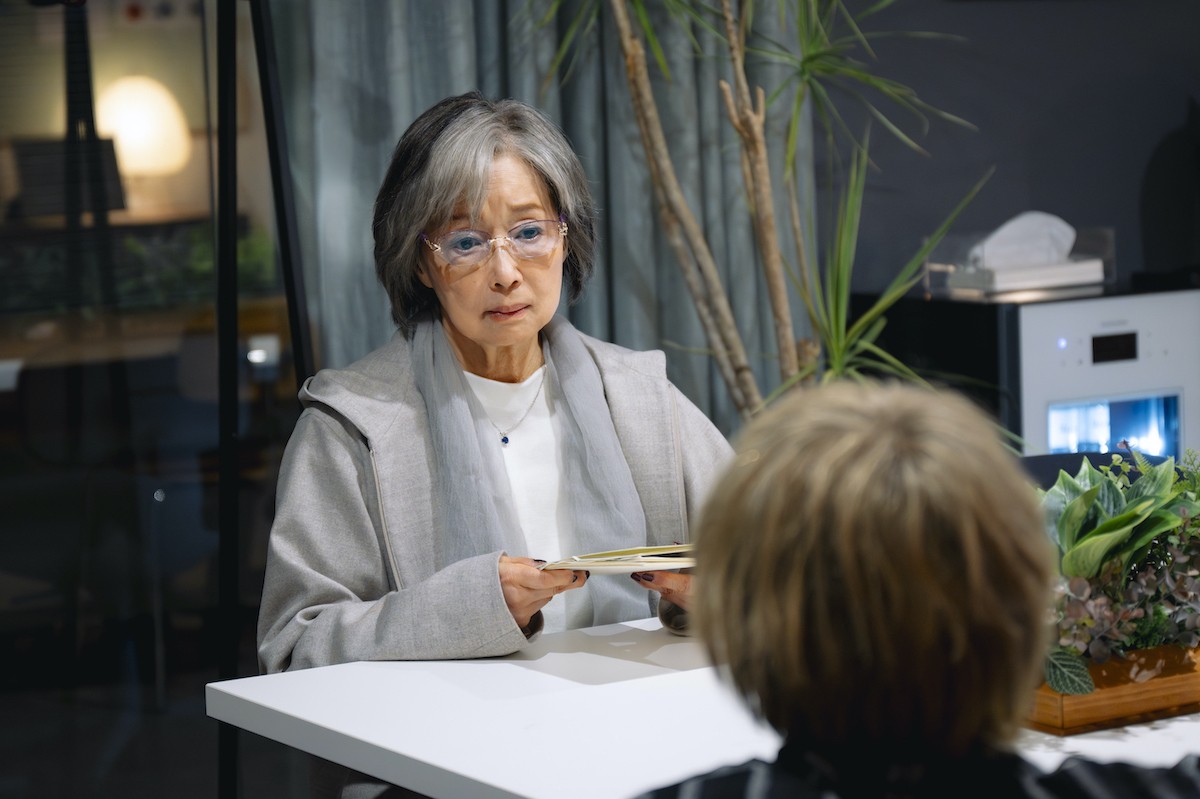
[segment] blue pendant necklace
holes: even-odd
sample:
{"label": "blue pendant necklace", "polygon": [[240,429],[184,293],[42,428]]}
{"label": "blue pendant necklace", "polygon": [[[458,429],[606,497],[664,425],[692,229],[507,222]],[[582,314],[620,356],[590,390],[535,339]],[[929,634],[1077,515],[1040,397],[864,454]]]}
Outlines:
{"label": "blue pendant necklace", "polygon": [[499,433],[502,446],[507,446],[510,441],[509,433],[515,430],[528,416],[538,399],[544,385],[545,380],[546,370],[543,368],[541,379],[531,402],[519,419],[505,429],[501,429],[491,418],[490,414],[486,414],[489,422],[493,427]]}

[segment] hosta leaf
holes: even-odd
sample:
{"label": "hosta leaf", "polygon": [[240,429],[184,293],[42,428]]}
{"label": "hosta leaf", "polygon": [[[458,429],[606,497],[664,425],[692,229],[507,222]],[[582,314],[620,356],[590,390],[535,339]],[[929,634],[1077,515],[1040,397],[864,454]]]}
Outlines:
{"label": "hosta leaf", "polygon": [[1067,472],[1060,470],[1056,483],[1042,494],[1041,503],[1043,509],[1046,534],[1048,538],[1061,548],[1058,537],[1057,522],[1064,509],[1070,502],[1083,493],[1083,490]]}
{"label": "hosta leaf", "polygon": [[1175,479],[1174,459],[1169,457],[1157,466],[1151,466],[1147,464],[1149,468],[1143,472],[1141,477],[1134,481],[1125,494],[1127,503],[1132,503],[1145,497],[1156,497],[1164,500],[1170,492]]}
{"label": "hosta leaf", "polygon": [[1101,521],[1111,517],[1122,511],[1126,503],[1126,498],[1120,488],[1111,479],[1105,479],[1100,485],[1100,491],[1096,500],[1095,506],[1101,513]]}
{"label": "hosta leaf", "polygon": [[[1083,493],[1086,489],[1073,477],[1061,469],[1058,478],[1053,486],[1048,493],[1060,493],[1068,502]],[[1086,465],[1086,458],[1084,462]]]}
{"label": "hosta leaf", "polygon": [[1085,490],[1103,482],[1108,482],[1108,478],[1104,474],[1094,467],[1090,461],[1085,456],[1082,460],[1079,472],[1075,475],[1075,480],[1080,487]]}
{"label": "hosta leaf", "polygon": [[1068,503],[1059,517],[1056,526],[1057,534],[1060,548],[1065,552],[1070,550],[1078,539],[1081,528],[1088,515],[1097,496],[1102,487],[1098,484],[1093,486]]}
{"label": "hosta leaf", "polygon": [[1044,667],[1046,682],[1051,689],[1061,694],[1074,695],[1088,694],[1096,689],[1084,658],[1070,649],[1060,648],[1051,651],[1047,656]]}
{"label": "hosta leaf", "polygon": [[1081,538],[1083,540],[1100,535],[1104,535],[1117,530],[1126,529],[1142,523],[1159,504],[1152,498],[1146,498],[1133,502],[1128,503],[1122,513],[1109,519],[1083,534]]}
{"label": "hosta leaf", "polygon": [[1044,528],[1048,539],[1061,550],[1061,546],[1058,538],[1057,521],[1067,503],[1062,493],[1052,493],[1047,491],[1041,493],[1041,506],[1043,513]]}
{"label": "hosta leaf", "polygon": [[1134,529],[1129,543],[1121,547],[1119,551],[1123,556],[1123,567],[1127,568],[1134,560],[1138,560],[1146,554],[1152,541],[1161,534],[1178,527],[1183,523],[1183,518],[1177,513],[1163,509],[1158,509],[1149,514],[1147,518]]}
{"label": "hosta leaf", "polygon": [[1109,558],[1111,553],[1119,549],[1133,533],[1133,529],[1147,517],[1155,503],[1152,499],[1144,499],[1136,503],[1125,512],[1101,524],[1078,540],[1072,548],[1064,553],[1061,564],[1063,576],[1092,578],[1097,575],[1105,561]]}

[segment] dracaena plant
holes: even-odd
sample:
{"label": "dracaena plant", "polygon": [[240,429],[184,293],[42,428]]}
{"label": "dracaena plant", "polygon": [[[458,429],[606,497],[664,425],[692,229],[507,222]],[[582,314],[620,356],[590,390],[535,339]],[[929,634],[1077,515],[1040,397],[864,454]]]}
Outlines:
{"label": "dracaena plant", "polygon": [[[1047,656],[1046,677],[1049,687],[1063,694],[1086,694],[1095,689],[1087,667],[1088,661],[1102,663],[1127,651],[1168,644],[1191,648],[1200,643],[1200,455],[1190,449],[1178,466],[1172,457],[1153,465],[1139,452],[1129,451],[1129,458],[1113,453],[1111,463],[1095,468],[1085,457],[1076,476],[1061,471],[1055,485],[1041,494],[1048,536],[1058,547],[1061,578],[1056,603],[1058,641]],[[1133,677],[1149,680],[1151,671]]]}
{"label": "dracaena plant", "polygon": [[[747,419],[783,390],[820,372],[822,379],[858,376],[865,371],[915,378],[915,374],[877,344],[886,311],[917,282],[917,269],[966,201],[898,274],[872,308],[859,319],[850,314],[851,281],[867,163],[866,136],[855,136],[843,115],[842,102],[863,110],[879,126],[915,151],[924,152],[896,116],[910,117],[924,132],[931,118],[971,127],[967,122],[925,103],[910,86],[874,73],[877,57],[871,42],[888,35],[927,40],[937,33],[867,31],[872,17],[895,0],[852,5],[844,0],[781,0],[771,4],[739,0],[549,0],[540,24],[558,21],[562,41],[546,78],[566,77],[590,32],[601,30],[601,13],[607,8],[624,56],[629,101],[638,126],[663,233],[682,271],[710,352],[740,414]],[[714,41],[725,63],[717,88],[739,144],[746,205],[754,230],[754,250],[732,254],[725,270],[680,182],[662,116],[651,77],[649,52],[667,82],[672,79],[657,24],[678,24],[701,52],[701,40]],[[836,155],[839,141],[852,143],[850,170],[837,215],[836,231],[823,263],[818,263],[813,240],[816,210],[800,203],[806,176],[802,143],[812,131],[812,118],[825,133],[828,150]],[[765,399],[726,290],[724,272],[746,279],[745,264],[760,263],[774,329],[780,388]],[[768,63],[787,77],[770,93],[752,82],[747,59]],[[770,161],[767,114],[787,120],[782,163]],[[813,336],[797,341],[788,287],[790,279],[802,301]],[[760,5],[770,10],[771,25],[754,25]],[[781,179],[788,199],[777,201],[773,188]]]}

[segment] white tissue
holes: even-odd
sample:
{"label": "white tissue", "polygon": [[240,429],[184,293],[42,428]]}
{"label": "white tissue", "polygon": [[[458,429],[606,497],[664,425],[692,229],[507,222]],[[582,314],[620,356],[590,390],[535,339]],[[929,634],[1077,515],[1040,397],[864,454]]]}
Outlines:
{"label": "white tissue", "polygon": [[974,267],[994,270],[1055,264],[1066,262],[1074,244],[1076,233],[1075,229],[1059,217],[1039,211],[1029,211],[1018,215],[1005,223],[972,248],[968,257],[968,264]]}

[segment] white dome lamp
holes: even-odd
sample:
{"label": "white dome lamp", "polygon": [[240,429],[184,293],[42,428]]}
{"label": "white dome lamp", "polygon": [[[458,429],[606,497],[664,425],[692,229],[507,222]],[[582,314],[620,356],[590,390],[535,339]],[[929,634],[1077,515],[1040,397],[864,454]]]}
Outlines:
{"label": "white dome lamp", "polygon": [[159,178],[179,172],[188,162],[191,155],[192,143],[186,119],[178,102],[168,89],[159,82],[146,76],[125,76],[113,82],[101,93],[96,108],[98,135],[113,138],[119,169],[122,175],[131,179],[128,186],[131,210],[146,210],[156,204],[147,195],[145,178]]}

